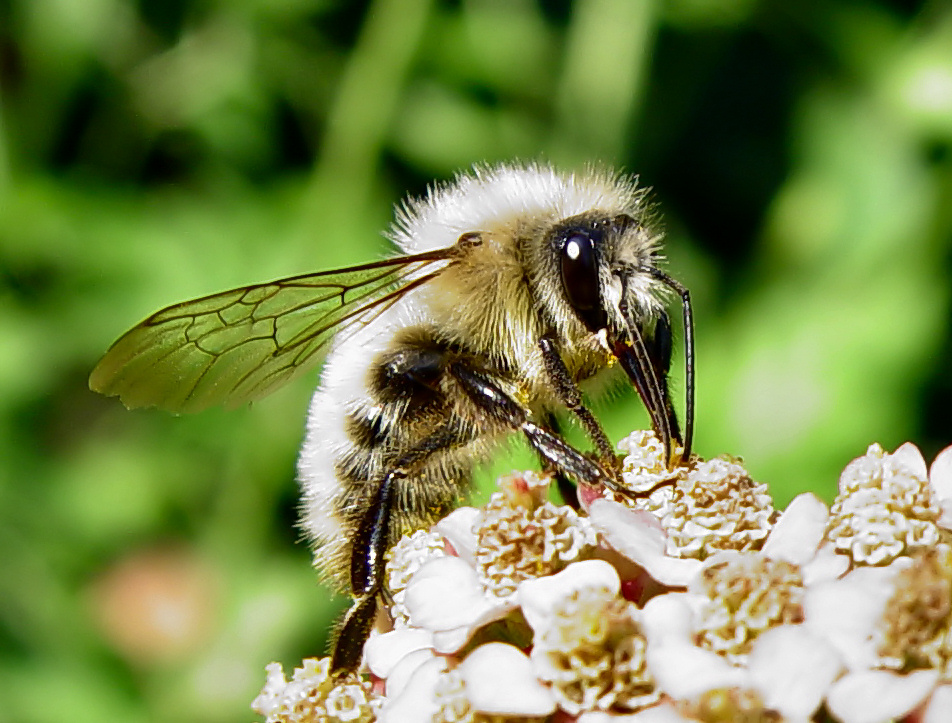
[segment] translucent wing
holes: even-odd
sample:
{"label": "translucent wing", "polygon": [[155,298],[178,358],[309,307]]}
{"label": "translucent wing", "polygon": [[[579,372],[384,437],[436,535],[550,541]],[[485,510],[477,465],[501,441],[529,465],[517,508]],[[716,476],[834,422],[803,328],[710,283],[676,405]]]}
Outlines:
{"label": "translucent wing", "polygon": [[195,412],[220,404],[231,407],[261,398],[315,365],[320,358],[319,351],[343,326],[369,321],[411,290],[439,275],[458,249],[454,246],[438,251],[390,259],[351,268],[294,277],[233,290],[170,306],[149,317],[116,341],[93,370],[88,383],[92,390],[119,398],[129,408],[155,406],[174,412]]}

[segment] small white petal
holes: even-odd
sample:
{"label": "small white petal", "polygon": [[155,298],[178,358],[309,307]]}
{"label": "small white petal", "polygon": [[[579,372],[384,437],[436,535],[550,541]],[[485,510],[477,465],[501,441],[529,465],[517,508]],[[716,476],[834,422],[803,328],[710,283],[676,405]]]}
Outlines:
{"label": "small white petal", "polygon": [[767,707],[778,711],[788,720],[809,719],[819,706],[830,686],[840,673],[843,666],[839,655],[833,647],[801,625],[783,625],[763,632],[756,640],[751,651],[748,664],[754,686],[760,693]]}
{"label": "small white petal", "polygon": [[371,672],[379,678],[388,678],[393,668],[404,656],[421,649],[432,648],[432,634],[427,630],[416,628],[400,628],[384,633],[371,635],[364,648],[365,660]]}
{"label": "small white petal", "polygon": [[726,659],[714,653],[689,644],[677,643],[670,643],[653,648],[649,646],[646,653],[647,665],[659,688],[675,700],[690,700],[710,690],[746,686],[749,681],[747,671],[730,665]]}
{"label": "small white petal", "polygon": [[405,593],[405,602],[412,625],[432,630],[447,630],[465,626],[483,613],[488,603],[475,570],[460,558],[451,556],[430,560],[412,577]]}
{"label": "small white petal", "polygon": [[481,713],[511,716],[545,716],[555,711],[556,703],[549,689],[538,680],[529,657],[516,647],[502,643],[489,643],[480,646],[470,653],[458,667],[465,685],[466,695],[473,709]]}
{"label": "small white petal", "polygon": [[693,610],[688,599],[700,597],[689,593],[668,593],[653,597],[647,602],[642,610],[642,627],[649,642],[649,646],[665,644],[671,642],[689,643],[693,639],[694,631],[693,621],[694,617]]}
{"label": "small white petal", "polygon": [[697,718],[688,718],[680,714],[673,705],[667,702],[663,702],[635,713],[628,714],[610,713],[599,711],[595,711],[584,713],[578,717],[577,723],[697,723]]}
{"label": "small white petal", "polygon": [[388,697],[393,698],[400,696],[419,668],[437,657],[432,648],[424,648],[407,654],[400,658],[391,670],[385,681],[385,691]]}
{"label": "small white petal", "polygon": [[476,536],[474,532],[475,522],[481,511],[476,508],[467,506],[458,508],[439,521],[434,527],[452,547],[458,557],[464,560],[472,566],[475,565],[475,551],[477,543]]}
{"label": "small white petal", "polygon": [[938,526],[947,530],[952,530],[952,498],[947,498],[940,501],[941,514],[939,518],[936,522]]}
{"label": "small white petal", "polygon": [[952,684],[940,685],[936,688],[923,712],[922,723],[948,723],[952,718]]}
{"label": "small white petal", "polygon": [[485,593],[478,579],[476,571],[460,558],[451,556],[431,559],[415,574],[406,588],[404,600],[412,625],[431,631],[433,635],[433,646],[439,653],[453,653],[466,643],[477,629],[490,622],[503,618],[516,607],[514,600],[498,598]]}
{"label": "small white petal", "polygon": [[833,645],[843,657],[846,666],[851,669],[862,669],[874,665],[879,658],[872,639],[873,631],[883,616],[886,602],[891,592],[891,588],[879,589],[864,584],[859,580],[848,578],[820,583],[807,589],[803,600],[805,622],[813,632]]}
{"label": "small white petal", "polygon": [[801,567],[804,584],[808,587],[812,585],[842,577],[849,569],[851,563],[850,558],[846,555],[837,554],[832,543],[826,543],[820,547],[814,558]]}
{"label": "small white petal", "polygon": [[435,693],[437,682],[448,666],[445,658],[432,658],[417,668],[396,697],[389,697],[377,716],[378,723],[430,723],[439,710]]}
{"label": "small white petal", "polygon": [[938,524],[946,529],[952,529],[952,445],[941,451],[934,460],[929,473],[930,484],[939,499],[942,510],[942,516]]}
{"label": "small white petal", "polygon": [[442,631],[435,631],[433,634],[433,646],[436,651],[443,654],[450,654],[459,651],[469,640],[479,626],[475,621],[473,625]]}
{"label": "small white petal", "polygon": [[620,590],[620,579],[614,567],[605,561],[596,559],[572,563],[564,570],[551,576],[527,580],[519,584],[516,596],[525,618],[534,631],[545,626],[550,618],[555,605],[565,598],[582,589],[600,588],[608,590],[610,594],[617,595]]}
{"label": "small white petal", "polygon": [[279,707],[282,695],[287,686],[287,681],[282,667],[279,663],[273,662],[266,666],[267,675],[265,684],[261,692],[253,701],[251,705],[251,709],[263,716],[268,717]]}
{"label": "small white petal", "polygon": [[905,675],[879,670],[868,670],[849,674],[834,684],[827,697],[827,706],[834,717],[845,723],[879,723],[902,717],[920,705],[934,689],[939,678],[938,671],[922,670]]}
{"label": "small white petal", "polygon": [[829,508],[813,493],[804,493],[793,499],[784,511],[766,539],[762,551],[768,558],[785,561],[801,566],[813,558],[822,540],[829,518]]}
{"label": "small white petal", "polygon": [[665,554],[666,536],[656,517],[649,512],[642,510],[634,510],[623,505],[606,499],[598,499],[591,503],[589,511],[592,524],[608,545],[643,568],[655,580],[669,586],[686,587],[702,568],[699,560],[670,557]]}
{"label": "small white petal", "polygon": [[919,477],[924,480],[927,479],[927,466],[923,457],[919,449],[912,442],[906,442],[894,451],[893,456],[894,460],[898,461],[915,473]]}

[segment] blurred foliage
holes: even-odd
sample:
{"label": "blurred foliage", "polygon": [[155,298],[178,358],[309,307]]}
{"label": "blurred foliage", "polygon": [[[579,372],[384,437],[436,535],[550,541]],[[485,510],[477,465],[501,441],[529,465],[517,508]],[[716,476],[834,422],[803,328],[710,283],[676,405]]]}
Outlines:
{"label": "blurred foliage", "polygon": [[[694,292],[698,342],[698,452],[739,454],[782,503],[806,488],[831,498],[839,469],[875,440],[891,448],[910,438],[930,457],[952,439],[949,320],[952,231],[952,7],[946,1],[577,0],[0,0],[0,721],[245,721],[270,659],[290,664],[322,650],[327,621],[340,604],[318,585],[296,531],[295,453],[314,376],[248,409],[177,418],[154,411],[131,412],[86,390],[86,375],[116,335],[158,307],[228,287],[371,259],[385,248],[380,235],[395,200],[476,161],[544,157],[570,167],[596,159],[639,172],[666,217],[670,270]],[[598,411],[615,437],[646,419],[630,393]],[[502,455],[494,470],[533,463],[524,455]]]}

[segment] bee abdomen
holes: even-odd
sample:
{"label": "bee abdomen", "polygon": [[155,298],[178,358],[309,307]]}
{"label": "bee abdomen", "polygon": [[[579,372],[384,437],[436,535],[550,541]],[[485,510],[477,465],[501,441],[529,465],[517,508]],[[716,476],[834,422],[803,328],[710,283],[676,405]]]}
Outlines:
{"label": "bee abdomen", "polygon": [[315,395],[300,468],[304,497],[303,526],[315,545],[315,561],[325,574],[346,590],[353,555],[363,553],[353,549],[356,532],[367,515],[373,513],[379,487],[386,475],[398,468],[402,471],[391,496],[389,545],[409,530],[427,526],[450,511],[469,488],[473,459],[482,452],[479,427],[451,400],[452,388],[445,380],[446,366],[459,354],[422,328],[413,328],[394,337],[387,347],[362,364],[360,389],[353,385],[350,403],[340,396],[345,380],[357,381],[356,369],[336,358],[325,374],[325,384]]}

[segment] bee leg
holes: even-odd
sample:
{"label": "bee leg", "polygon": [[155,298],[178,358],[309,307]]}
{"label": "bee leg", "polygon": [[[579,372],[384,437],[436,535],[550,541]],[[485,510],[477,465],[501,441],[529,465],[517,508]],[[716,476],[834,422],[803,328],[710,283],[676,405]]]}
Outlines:
{"label": "bee leg", "polygon": [[360,664],[364,646],[377,613],[377,599],[384,587],[386,564],[385,557],[392,541],[391,517],[397,485],[413,473],[414,468],[435,452],[457,445],[467,438],[456,425],[446,425],[425,439],[416,447],[391,462],[391,467],[372,497],[366,503],[366,510],[358,526],[353,540],[350,572],[352,592],[356,600],[344,617],[333,650],[331,668],[337,674],[356,670]]}
{"label": "bee leg", "polygon": [[547,375],[562,404],[575,415],[594,444],[603,463],[608,465],[613,469],[616,465],[616,455],[613,445],[595,416],[583,405],[581,393],[558,352],[553,338],[549,335],[544,335],[539,342]]}
{"label": "bee leg", "polygon": [[582,454],[554,433],[530,421],[528,412],[514,400],[497,384],[483,374],[473,370],[463,362],[450,363],[448,371],[471,401],[485,414],[497,421],[513,429],[522,431],[530,444],[544,460],[580,482],[594,486],[604,485],[615,491],[618,486],[612,475],[599,464]]}
{"label": "bee leg", "polygon": [[377,611],[377,594],[382,587],[385,564],[383,559],[386,552],[389,535],[393,493],[396,482],[406,476],[405,470],[397,468],[387,474],[370,502],[358,528],[354,542],[351,563],[351,587],[356,600],[344,617],[334,645],[331,667],[334,672],[348,672],[356,670],[360,665],[364,643],[367,639]]}
{"label": "bee leg", "polygon": [[[577,511],[580,507],[576,485],[548,460],[540,455],[540,457],[544,471],[552,475],[556,481],[556,485],[560,495],[565,503]],[[545,427],[555,435],[560,436],[560,426],[557,419],[554,414],[548,413],[545,418]]]}
{"label": "bee leg", "polygon": [[653,332],[645,338],[646,349],[658,380],[667,418],[668,418],[672,436],[680,442],[682,436],[676,414],[671,399],[668,381],[673,345],[671,320],[666,312],[661,312],[656,320]]}

